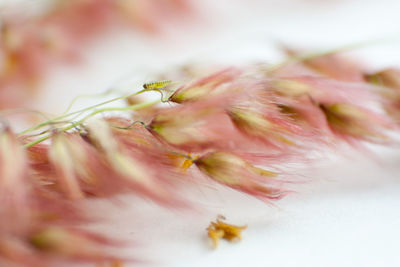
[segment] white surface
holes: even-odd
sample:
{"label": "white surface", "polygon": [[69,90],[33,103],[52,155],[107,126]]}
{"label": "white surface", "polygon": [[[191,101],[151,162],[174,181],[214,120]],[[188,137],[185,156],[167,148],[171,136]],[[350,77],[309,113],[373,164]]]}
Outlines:
{"label": "white surface", "polygon": [[[199,211],[169,211],[137,199],[127,198],[123,200],[130,203],[125,206],[97,203],[114,224],[113,234],[118,237],[131,239],[137,242],[137,246],[127,251],[135,257],[152,260],[154,266],[231,266],[316,266],[376,266],[395,267],[400,266],[400,257],[398,251],[400,244],[400,150],[380,153],[381,163],[355,155],[339,160],[323,162],[323,166],[310,169],[308,173],[313,182],[300,188],[299,194],[293,195],[271,206],[230,190],[216,186],[217,190],[208,188],[190,189],[192,199],[197,198]],[[204,17],[199,22],[171,31],[171,35],[158,39],[118,32],[100,44],[92,47],[85,52],[87,63],[79,68],[59,68],[54,70],[37,105],[43,107],[45,103],[48,111],[61,112],[74,96],[82,93],[103,91],[122,77],[131,74],[129,78],[136,81],[137,86],[149,79],[148,70],[166,70],[173,65],[189,62],[221,62],[238,64],[266,60],[276,62],[280,57],[273,48],[273,41],[279,41],[314,48],[331,48],[356,42],[379,38],[398,33],[400,1],[316,1],[227,1],[202,1]],[[218,214],[224,214],[233,224],[249,224],[242,242],[235,244],[222,243],[216,251],[208,249],[205,228]],[[362,49],[357,53],[371,65],[378,67],[400,63],[399,41],[388,44]],[[76,106],[86,106],[91,101],[83,101]]]}
{"label": "white surface", "polygon": [[[400,209],[400,178],[398,174],[400,170],[400,152],[380,152],[382,162],[378,163],[373,159],[364,158],[359,154],[354,153],[348,158],[333,159],[322,163],[301,172],[314,179],[311,183],[298,187],[298,194],[291,195],[272,206],[231,190],[216,186],[212,189],[205,187],[193,188],[186,192],[199,208],[198,212],[184,211],[169,211],[143,201],[130,197],[122,198],[126,205],[118,209],[111,205],[104,209],[114,225],[113,235],[138,241],[137,245],[128,251],[128,255],[134,255],[152,262],[152,266],[194,266],[198,267],[207,266],[280,266],[284,267],[305,266],[341,266],[345,267],[364,266],[400,266],[398,248],[400,244]],[[218,214],[224,214],[229,222],[240,225],[247,224],[249,228],[243,232],[243,240],[239,243],[232,244],[222,241],[217,250],[210,249],[205,229]],[[141,264],[132,264],[132,266],[149,266],[149,262]]]}

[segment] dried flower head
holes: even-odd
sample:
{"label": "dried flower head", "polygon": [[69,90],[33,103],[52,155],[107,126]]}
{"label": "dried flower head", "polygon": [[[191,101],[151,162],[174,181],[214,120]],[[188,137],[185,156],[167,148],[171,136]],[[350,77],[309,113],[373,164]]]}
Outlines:
{"label": "dried flower head", "polygon": [[211,222],[209,226],[206,230],[208,231],[208,235],[212,241],[213,248],[217,248],[220,239],[222,238],[227,240],[230,242],[240,241],[242,238],[241,232],[247,228],[247,225],[243,226],[237,226],[229,224],[221,221],[225,219],[226,218],[220,215],[215,222]]}

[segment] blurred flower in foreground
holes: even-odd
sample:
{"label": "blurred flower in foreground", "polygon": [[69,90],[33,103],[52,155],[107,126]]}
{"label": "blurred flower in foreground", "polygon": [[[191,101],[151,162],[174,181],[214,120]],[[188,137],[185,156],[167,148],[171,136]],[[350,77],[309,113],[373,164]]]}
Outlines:
{"label": "blurred flower in foreground", "polygon": [[82,50],[82,46],[88,43],[97,36],[103,34],[114,28],[129,25],[134,28],[154,35],[168,25],[174,24],[174,20],[181,21],[185,19],[182,15],[194,11],[188,0],[165,0],[161,1],[151,0],[56,0],[44,5],[42,14],[30,17],[24,16],[22,12],[17,10],[9,13],[16,14],[12,17],[2,13],[0,37],[0,61],[4,61],[0,66],[0,109],[13,107],[31,99],[33,92],[37,89],[38,83],[46,74],[52,64],[63,62],[76,62]]}
{"label": "blurred flower in foreground", "polygon": [[[51,195],[50,191],[42,190],[47,184],[35,179],[35,172],[30,172],[28,160],[22,147],[8,127],[4,126],[0,135],[0,199],[1,203],[0,212],[0,264],[6,266],[52,266],[56,266],[62,262],[74,262],[78,261],[95,262],[111,261],[117,258],[108,253],[106,247],[112,247],[118,244],[115,242],[83,230],[71,230],[87,220],[78,207],[76,203],[66,201],[58,196]],[[61,153],[64,160],[67,160],[65,167],[71,167],[70,162],[73,158],[68,158],[68,155]],[[65,185],[66,188],[72,189],[72,186]],[[72,227],[68,230],[66,226]]]}

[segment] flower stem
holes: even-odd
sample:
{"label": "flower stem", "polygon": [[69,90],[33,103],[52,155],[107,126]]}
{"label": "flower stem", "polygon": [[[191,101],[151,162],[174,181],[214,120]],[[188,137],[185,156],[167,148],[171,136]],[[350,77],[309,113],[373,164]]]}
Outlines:
{"label": "flower stem", "polygon": [[98,104],[94,105],[66,114],[61,115],[43,122],[36,125],[23,131],[18,134],[18,138],[30,132],[41,128],[45,126],[58,120],[66,118],[72,115],[78,114],[107,104],[133,96],[140,94],[146,91],[144,88],[143,90],[124,96],[111,99]]}
{"label": "flower stem", "polygon": [[125,111],[136,110],[148,107],[156,104],[162,102],[162,101],[163,100],[160,99],[156,100],[144,103],[137,104],[125,107],[112,107],[99,109],[94,111],[86,116],[77,123],[77,124],[81,124],[81,123],[97,114],[109,111]]}
{"label": "flower stem", "polygon": [[[156,100],[144,103],[137,104],[126,107],[125,107],[103,108],[98,110],[96,110],[86,116],[77,122],[60,129],[57,130],[60,132],[64,132],[76,127],[80,125],[90,118],[97,114],[108,111],[120,111],[137,110],[148,107],[161,102],[161,99],[157,99],[159,100]],[[47,135],[28,143],[24,145],[24,148],[29,148],[46,140],[51,137],[51,134],[47,134]],[[89,108],[88,107],[85,111],[89,110]],[[73,115],[71,112],[69,115]]]}

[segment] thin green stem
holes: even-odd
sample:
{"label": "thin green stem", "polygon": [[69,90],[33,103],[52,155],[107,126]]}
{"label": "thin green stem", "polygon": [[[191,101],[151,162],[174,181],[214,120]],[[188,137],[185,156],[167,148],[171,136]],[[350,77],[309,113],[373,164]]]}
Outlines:
{"label": "thin green stem", "polygon": [[73,106],[78,100],[82,98],[86,98],[97,97],[106,96],[110,94],[118,92],[118,89],[116,88],[111,88],[101,93],[87,94],[82,94],[75,97],[72,100],[65,111],[64,111],[62,115],[66,114],[71,110]]}
{"label": "thin green stem", "polygon": [[[97,114],[108,111],[120,111],[137,110],[148,107],[161,102],[160,98],[157,100],[138,104],[125,107],[104,108],[102,109],[96,110],[86,116],[77,122],[63,128],[57,130],[60,132],[64,132],[76,127],[80,125],[90,118]],[[51,133],[24,145],[24,148],[29,148],[46,140],[51,137]]]}
{"label": "thin green stem", "polygon": [[141,90],[141,91],[124,96],[111,99],[98,104],[94,105],[66,114],[61,115],[51,119],[38,124],[19,133],[18,137],[22,136],[25,134],[30,132],[41,128],[45,126],[58,120],[66,118],[72,115],[79,114],[104,105],[133,96],[140,94],[146,91],[147,90]]}
{"label": "thin green stem", "polygon": [[82,122],[92,117],[97,114],[109,111],[125,111],[136,110],[148,107],[156,104],[162,102],[161,99],[157,99],[159,100],[156,100],[144,103],[137,104],[125,107],[112,107],[95,110],[91,113],[86,116],[81,120],[78,123]]}

